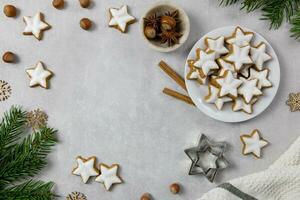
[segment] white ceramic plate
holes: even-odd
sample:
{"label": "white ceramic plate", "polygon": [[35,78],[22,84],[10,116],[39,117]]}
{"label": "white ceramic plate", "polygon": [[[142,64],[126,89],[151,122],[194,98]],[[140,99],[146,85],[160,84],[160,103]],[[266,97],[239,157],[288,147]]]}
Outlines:
{"label": "white ceramic plate", "polygon": [[[266,67],[270,69],[269,78],[273,86],[264,90],[264,94],[258,99],[260,100],[253,105],[253,114],[247,114],[243,112],[233,112],[231,108],[232,103],[226,103],[221,111],[217,110],[214,104],[207,103],[202,99],[208,94],[208,87],[199,85],[196,81],[186,79],[186,76],[189,70],[187,62],[185,66],[185,80],[187,88],[189,95],[198,108],[204,113],[210,117],[220,121],[227,122],[240,122],[245,121],[251,119],[255,117],[261,113],[270,105],[274,98],[277,92],[279,86],[280,80],[280,67],[278,59],[274,50],[270,44],[259,34],[254,31],[247,28],[241,27],[243,30],[248,31],[254,32],[254,37],[251,42],[254,46],[262,42],[266,43],[267,47],[267,52],[273,59],[265,63]],[[199,48],[205,49],[204,39],[207,37],[215,38],[221,36],[229,37],[235,30],[236,26],[230,26],[228,27],[223,27],[212,31],[203,36],[201,39],[196,42],[189,54],[187,59],[196,59],[196,49]]]}

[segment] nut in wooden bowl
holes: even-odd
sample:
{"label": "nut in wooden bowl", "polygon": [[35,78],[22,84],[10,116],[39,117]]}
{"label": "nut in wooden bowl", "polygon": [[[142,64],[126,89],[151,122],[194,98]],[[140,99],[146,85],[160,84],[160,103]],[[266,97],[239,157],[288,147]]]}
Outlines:
{"label": "nut in wooden bowl", "polygon": [[157,51],[162,52],[170,52],[175,50],[179,48],[187,39],[189,35],[190,29],[190,24],[189,19],[186,13],[183,9],[171,2],[164,2],[164,1],[155,4],[149,8],[143,16],[140,21],[140,27],[143,39],[148,43],[151,48]]}

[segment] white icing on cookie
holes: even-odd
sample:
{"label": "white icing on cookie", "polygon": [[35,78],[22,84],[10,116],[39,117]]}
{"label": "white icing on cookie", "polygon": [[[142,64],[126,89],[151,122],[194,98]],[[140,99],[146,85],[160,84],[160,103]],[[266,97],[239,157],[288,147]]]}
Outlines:
{"label": "white icing on cookie", "polygon": [[127,5],[125,5],[120,8],[121,9],[110,8],[109,11],[111,15],[111,18],[109,22],[109,26],[116,26],[123,32],[127,31],[126,30],[126,28],[129,23],[134,21],[136,19],[133,16],[129,15],[127,9]]}
{"label": "white icing on cookie", "polygon": [[204,76],[208,76],[211,71],[212,70],[219,69],[219,67],[217,63],[215,61],[215,53],[214,51],[206,52],[200,49],[199,52],[199,58],[194,64],[194,66],[202,70]]}
{"label": "white icing on cookie", "polygon": [[77,166],[73,171],[72,174],[81,176],[82,179],[85,184],[91,176],[97,176],[99,173],[97,169],[95,167],[95,163],[96,159],[95,157],[91,157],[87,159],[85,159],[79,156],[79,157],[76,158]]}
{"label": "white icing on cookie", "polygon": [[47,80],[52,76],[52,72],[48,71],[50,70],[45,69],[42,63],[43,62],[38,62],[36,66],[37,67],[31,68],[26,70],[26,72],[30,78],[30,87],[38,86],[38,85],[44,88],[48,88]]}
{"label": "white icing on cookie", "polygon": [[234,44],[233,44],[232,48],[233,48],[231,52],[227,55],[224,58],[225,61],[231,62],[234,64],[236,71],[237,71],[241,70],[244,64],[251,64],[253,63],[249,55],[250,47],[251,46],[248,46],[240,47]]}
{"label": "white icing on cookie", "polygon": [[236,99],[235,99],[233,104],[232,109],[234,112],[241,111],[242,111],[248,114],[252,114],[253,113],[253,109],[252,107],[254,103],[258,100],[257,98],[253,98],[253,100],[249,103],[251,104],[247,104],[242,98],[238,98]]}
{"label": "white icing on cookie", "polygon": [[230,37],[226,39],[226,43],[230,44],[234,44],[240,47],[250,45],[250,43],[254,35],[254,33],[250,32],[245,32],[239,27],[237,27],[234,32],[233,36]]}
{"label": "white icing on cookie", "polygon": [[217,61],[220,67],[219,76],[224,76],[225,72],[227,71],[231,71],[234,77],[237,78],[237,72],[235,70],[234,65],[230,63],[225,61],[221,58],[220,58],[218,59],[217,60]]}
{"label": "white icing on cookie", "polygon": [[226,72],[224,76],[225,77],[217,78],[216,81],[220,86],[220,90],[219,95],[220,97],[224,97],[226,95],[230,95],[235,98],[236,98],[238,94],[237,91],[238,87],[242,84],[242,81],[238,79],[234,78],[234,77],[231,71],[226,71]]}
{"label": "white icing on cookie", "polygon": [[225,97],[221,98],[218,96],[219,90],[218,88],[213,86],[214,85],[210,85],[208,86],[209,88],[209,94],[204,98],[205,102],[210,103],[211,103],[215,104],[218,110],[221,110],[225,102],[229,102],[233,100],[232,99],[228,97]]}
{"label": "white icing on cookie", "polygon": [[28,16],[24,16],[23,19],[26,25],[25,30],[24,28],[23,34],[28,35],[26,34],[31,34],[35,36],[37,39],[41,39],[41,35],[42,31],[46,30],[50,28],[50,25],[44,22],[41,17],[42,14],[39,12],[34,16],[32,17]]}
{"label": "white icing on cookie", "polygon": [[199,69],[195,67],[190,67],[190,71],[187,75],[187,79],[190,80],[196,80],[200,83],[199,84],[203,85],[201,84],[206,84],[207,78],[208,77],[201,77],[200,73],[200,69]]}
{"label": "white icing on cookie", "polygon": [[250,74],[249,69],[250,67],[251,69],[252,65],[244,65],[244,66],[239,72],[239,74],[245,77],[245,78],[249,78]]}
{"label": "white icing on cookie", "polygon": [[245,101],[245,102],[249,104],[254,96],[258,96],[263,94],[261,90],[257,88],[258,79],[254,79],[248,80],[244,78],[241,77],[240,80],[244,82],[243,83],[238,89],[238,94],[242,95]]}
{"label": "white icing on cookie", "polygon": [[262,65],[266,62],[271,59],[271,56],[266,53],[266,45],[265,43],[261,43],[256,47],[251,47],[250,53],[252,61],[253,61],[255,65],[258,70],[262,70],[264,66]]}
{"label": "white icing on cookie", "polygon": [[95,181],[98,182],[103,183],[106,189],[106,190],[110,190],[111,186],[114,184],[118,183],[122,183],[122,181],[118,175],[118,170],[119,166],[115,164],[110,167],[106,166],[108,165],[100,164],[100,170],[101,174],[100,175],[96,177]]}
{"label": "white icing on cookie", "polygon": [[215,52],[215,58],[219,58],[221,54],[222,55],[225,54],[229,52],[227,48],[224,45],[224,39],[226,39],[222,36],[219,37],[215,39],[209,38],[204,39],[207,46],[207,50],[211,50]]}
{"label": "white icing on cookie", "polygon": [[243,135],[240,137],[243,144],[243,153],[244,155],[252,153],[253,154],[258,158],[262,157],[261,156],[261,149],[268,145],[268,142],[265,140],[261,139],[261,138],[259,134],[258,130],[254,130],[250,135]]}
{"label": "white icing on cookie", "polygon": [[256,71],[255,69],[251,68],[250,69],[250,77],[247,79],[258,79],[258,86],[256,86],[260,89],[267,87],[271,87],[272,85],[272,83],[268,80],[268,76],[269,70],[267,69],[265,69],[261,71]]}

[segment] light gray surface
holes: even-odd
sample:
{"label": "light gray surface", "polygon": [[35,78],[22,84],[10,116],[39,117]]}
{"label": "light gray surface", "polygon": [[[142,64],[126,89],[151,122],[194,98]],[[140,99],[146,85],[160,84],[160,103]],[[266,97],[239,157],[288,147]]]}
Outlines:
{"label": "light gray surface", "polygon": [[[6,3],[13,3],[22,11],[17,19],[10,19],[0,15],[1,24],[0,53],[9,50],[16,52],[20,58],[20,63],[13,65],[1,63],[0,77],[11,84],[13,91],[11,99],[0,104],[1,112],[15,104],[22,105],[27,109],[42,108],[49,114],[49,124],[59,130],[59,143],[49,158],[49,165],[40,174],[38,178],[56,181],[56,192],[63,196],[72,191],[77,190],[85,193],[90,200],[138,199],[145,192],[151,192],[156,199],[195,199],[215,186],[202,177],[187,175],[190,162],[182,150],[196,144],[201,131],[217,141],[227,141],[230,146],[227,157],[233,165],[217,178],[218,183],[243,175],[264,169],[277,158],[299,135],[299,113],[290,113],[285,103],[288,93],[299,90],[300,64],[299,50],[300,44],[289,37],[289,25],[283,25],[281,29],[274,31],[269,31],[267,22],[257,20],[261,14],[257,12],[247,14],[239,11],[239,7],[220,8],[216,0],[204,0],[176,1],[189,15],[191,23],[191,34],[186,44],[177,51],[169,54],[154,52],[141,40],[138,23],[130,25],[128,34],[122,34],[117,30],[107,27],[108,19],[107,8],[129,4],[131,14],[139,18],[148,6],[155,2],[150,0],[136,1],[132,0],[122,1],[116,0],[104,1],[96,0],[92,9],[83,9],[79,7],[77,0],[69,0],[66,8],[60,11],[53,8],[50,0],[1,0],[1,8]],[[185,59],[193,44],[205,33],[219,27],[237,24],[247,27],[260,33],[270,42],[277,53],[281,66],[281,85],[277,96],[271,106],[260,116],[248,122],[239,124],[227,124],[208,118],[195,108],[165,96],[160,91],[166,86],[182,91],[156,66],[160,59],[164,59],[179,72],[183,75]],[[122,166],[121,175],[126,184],[115,186],[111,192],[106,192],[101,184],[92,181],[85,185],[79,177],[70,174],[77,155],[98,157],[98,161],[110,164],[117,162]],[[239,135],[256,128],[260,129],[266,139],[272,144],[264,150],[263,159],[258,160],[250,156],[242,156]],[[52,30],[46,31],[42,41],[37,41],[33,36],[22,36],[23,25],[22,16],[33,15],[38,11],[44,12],[47,23],[52,24]],[[29,88],[29,80],[24,70],[35,65],[37,61],[43,61],[55,74],[51,81],[51,89]],[[96,23],[95,29],[89,32],[83,31],[78,24],[81,17],[89,17]],[[182,195],[172,196],[168,190],[168,185],[174,182],[180,182],[184,188]]]}

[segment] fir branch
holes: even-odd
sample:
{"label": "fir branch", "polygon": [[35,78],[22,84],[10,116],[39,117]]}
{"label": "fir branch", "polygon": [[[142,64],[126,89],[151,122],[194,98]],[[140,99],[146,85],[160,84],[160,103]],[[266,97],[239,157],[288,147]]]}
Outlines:
{"label": "fir branch", "polygon": [[300,10],[298,10],[296,14],[295,12],[295,15],[291,18],[291,22],[292,28],[291,27],[290,31],[292,34],[291,36],[297,39],[300,39]]}
{"label": "fir branch", "polygon": [[14,143],[19,139],[20,135],[24,132],[26,123],[26,112],[22,111],[20,107],[15,107],[13,106],[9,111],[4,113],[4,116],[0,124],[0,160],[2,157],[4,152],[12,147],[13,147]]}
{"label": "fir branch", "polygon": [[239,2],[239,0],[220,0],[220,5],[225,5],[226,6],[234,4]]}
{"label": "fir branch", "polygon": [[0,190],[0,200],[48,200],[53,199],[57,196],[53,193],[52,194],[52,189],[54,185],[54,183],[50,182],[45,183],[41,181],[39,181],[29,180],[19,185],[7,188],[3,190]]}
{"label": "fir branch", "polygon": [[33,176],[41,170],[47,163],[45,157],[50,153],[52,145],[53,147],[57,141],[55,135],[56,131],[48,127],[44,127],[38,131],[26,137],[21,143],[16,145],[12,150],[8,151],[6,156],[2,159],[0,171],[0,188],[4,186],[13,182],[22,180],[29,177]]}

